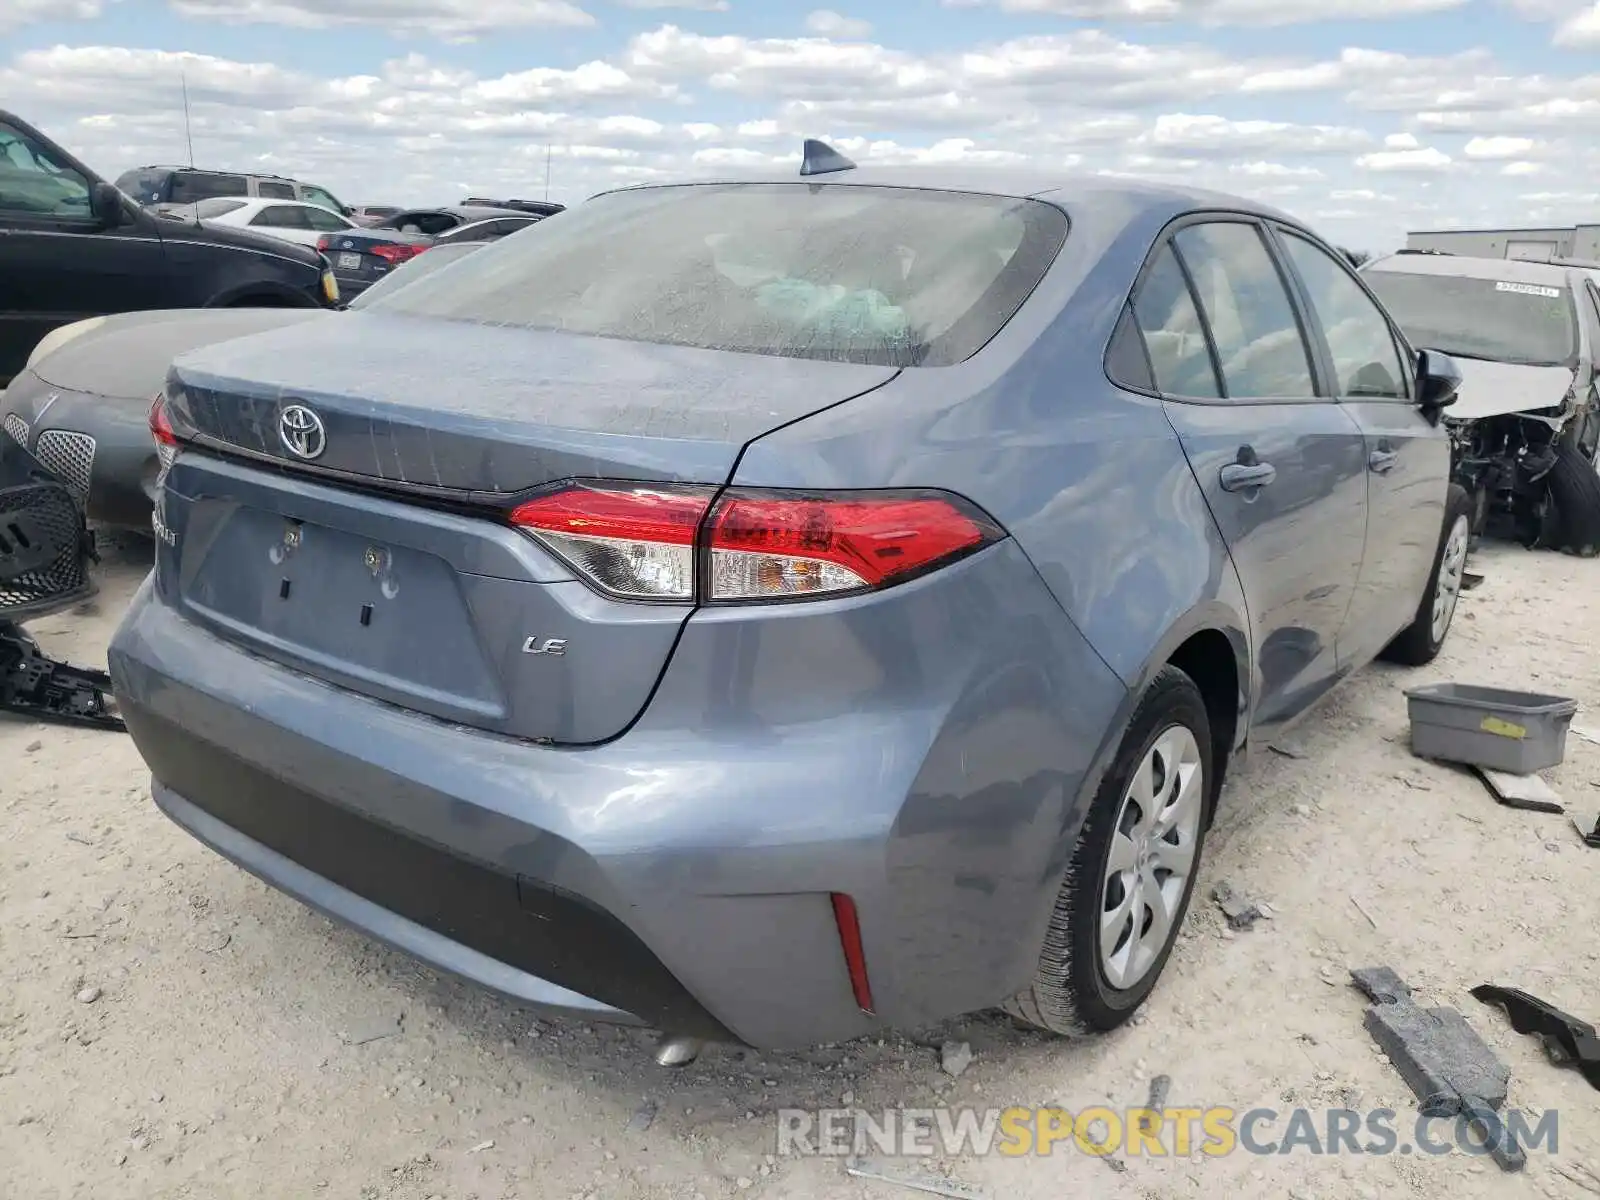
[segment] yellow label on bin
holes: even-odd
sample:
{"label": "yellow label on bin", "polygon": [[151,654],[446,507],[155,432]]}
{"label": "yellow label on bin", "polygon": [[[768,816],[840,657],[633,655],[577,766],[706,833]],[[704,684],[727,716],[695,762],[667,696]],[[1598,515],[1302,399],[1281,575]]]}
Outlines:
{"label": "yellow label on bin", "polygon": [[1484,732],[1503,737],[1515,739],[1521,739],[1525,738],[1527,731],[1525,727],[1494,716],[1486,716],[1481,723],[1480,729]]}

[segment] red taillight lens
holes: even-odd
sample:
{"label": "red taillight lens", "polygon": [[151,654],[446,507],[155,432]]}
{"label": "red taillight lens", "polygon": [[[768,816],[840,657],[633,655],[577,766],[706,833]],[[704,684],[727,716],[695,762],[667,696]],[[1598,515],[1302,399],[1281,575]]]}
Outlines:
{"label": "red taillight lens", "polygon": [[331,238],[327,235],[322,235],[317,241],[316,248],[319,253],[326,254],[330,252],[331,246]]}
{"label": "red taillight lens", "polygon": [[575,484],[521,505],[511,513],[512,522],[537,537],[604,592],[621,598],[732,603],[829,596],[885,588],[947,563],[1004,536],[998,526],[966,502],[942,493],[877,493],[805,496],[748,490],[726,493],[711,507],[715,489],[709,487],[655,488],[624,484]]}
{"label": "red taillight lens", "polygon": [[175,432],[168,413],[164,395],[157,394],[149,412],[148,425],[152,436],[156,444],[159,459],[163,467],[169,466],[175,458],[181,443]]}
{"label": "red taillight lens", "polygon": [[511,514],[512,523],[536,535],[606,593],[625,598],[688,601],[694,599],[696,534],[714,493],[713,488],[660,490],[628,485],[576,485],[519,505]]}
{"label": "red taillight lens", "polygon": [[943,497],[849,498],[769,498],[741,493],[724,498],[718,505],[710,532],[712,600],[760,599],[881,587],[984,544],[989,524]]}
{"label": "red taillight lens", "polygon": [[392,266],[397,266],[416,256],[423,248],[411,245],[379,243],[366,248],[367,252],[387,262]]}

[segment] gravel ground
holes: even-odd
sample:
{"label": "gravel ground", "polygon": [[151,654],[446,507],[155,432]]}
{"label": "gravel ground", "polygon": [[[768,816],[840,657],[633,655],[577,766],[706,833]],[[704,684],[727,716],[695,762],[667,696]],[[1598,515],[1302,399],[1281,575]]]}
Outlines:
{"label": "gravel ground", "polygon": [[[323,919],[214,856],[158,815],[132,743],[115,735],[0,721],[0,1152],[6,1197],[290,1197],[593,1200],[748,1196],[768,1200],[890,1200],[916,1192],[846,1177],[839,1159],[766,1157],[776,1151],[774,1110],[786,1107],[1143,1103],[1153,1075],[1171,1076],[1171,1105],[1391,1107],[1409,1114],[1408,1092],[1362,1031],[1363,999],[1345,982],[1348,967],[1393,964],[1429,1003],[1455,1004],[1512,1068],[1511,1105],[1560,1112],[1560,1148],[1511,1177],[1471,1155],[1142,1157],[1115,1165],[1071,1150],[1048,1158],[965,1157],[928,1163],[994,1200],[1054,1200],[1084,1189],[1103,1197],[1581,1196],[1600,1193],[1600,1108],[1593,1090],[1465,993],[1484,980],[1519,986],[1600,1022],[1600,853],[1584,848],[1566,819],[1499,808],[1474,777],[1408,755],[1403,686],[1446,677],[1552,690],[1579,698],[1581,726],[1600,705],[1600,616],[1586,603],[1600,581],[1600,563],[1493,547],[1476,559],[1488,582],[1465,598],[1447,654],[1422,673],[1373,668],[1350,682],[1283,743],[1289,754],[1263,752],[1231,781],[1189,922],[1166,977],[1139,1024],[1090,1043],[1056,1043],[987,1013],[944,1027],[796,1054],[765,1055],[716,1046],[676,1073],[653,1066],[646,1033],[553,1023],[428,970]],[[97,660],[144,567],[126,552],[102,569],[103,595],[83,609],[32,626],[50,651],[87,664]],[[1576,737],[1549,781],[1573,803],[1600,802],[1600,747]],[[1271,905],[1271,918],[1234,934],[1206,897],[1220,880]],[[939,1044],[966,1040],[975,1059],[957,1079],[940,1070]]]}

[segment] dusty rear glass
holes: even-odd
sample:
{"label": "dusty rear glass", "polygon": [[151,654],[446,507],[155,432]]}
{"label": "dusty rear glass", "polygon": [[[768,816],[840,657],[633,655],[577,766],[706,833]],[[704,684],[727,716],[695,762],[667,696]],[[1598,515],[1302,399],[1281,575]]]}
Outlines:
{"label": "dusty rear glass", "polygon": [[980,349],[1017,311],[1053,261],[1068,232],[1064,213],[1040,201],[934,190],[815,184],[736,184],[653,187],[606,194],[539,224],[538,230],[501,241],[424,286],[400,290],[367,310],[705,348],[869,364],[937,366],[960,361]]}
{"label": "dusty rear glass", "polygon": [[1454,355],[1522,365],[1568,365],[1576,355],[1576,331],[1570,289],[1563,285],[1374,270],[1361,273],[1415,347],[1435,349]]}

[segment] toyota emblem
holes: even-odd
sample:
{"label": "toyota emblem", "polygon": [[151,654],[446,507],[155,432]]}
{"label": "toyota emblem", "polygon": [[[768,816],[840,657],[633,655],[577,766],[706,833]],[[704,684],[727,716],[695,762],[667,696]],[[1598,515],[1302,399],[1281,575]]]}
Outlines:
{"label": "toyota emblem", "polygon": [[318,458],[324,451],[326,443],[326,432],[322,419],[312,410],[302,405],[293,404],[284,407],[280,412],[279,423],[279,436],[282,443],[289,452],[299,458],[309,460]]}

